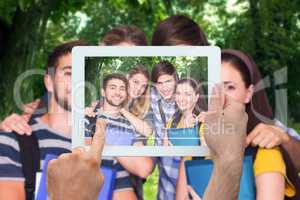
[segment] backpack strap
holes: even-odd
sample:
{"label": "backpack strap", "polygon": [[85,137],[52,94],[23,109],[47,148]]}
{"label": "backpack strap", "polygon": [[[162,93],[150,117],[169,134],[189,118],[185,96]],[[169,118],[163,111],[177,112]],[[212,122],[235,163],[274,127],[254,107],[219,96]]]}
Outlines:
{"label": "backpack strap", "polygon": [[[98,115],[97,117],[97,115],[93,117],[90,117],[86,116],[86,117],[89,122],[88,127],[87,125],[87,130],[91,132],[91,136],[93,137],[95,133],[96,129],[96,124]],[[101,105],[101,101],[99,99],[99,101],[96,105],[93,111],[95,113],[97,113],[98,109],[100,109]]]}
{"label": "backpack strap", "polygon": [[34,198],[34,194],[36,182],[36,173],[40,168],[40,154],[38,142],[36,135],[34,133],[29,136],[25,135],[20,135],[16,133],[14,134],[16,134],[20,149],[20,153],[22,168],[25,179],[25,188],[26,200],[33,200]]}

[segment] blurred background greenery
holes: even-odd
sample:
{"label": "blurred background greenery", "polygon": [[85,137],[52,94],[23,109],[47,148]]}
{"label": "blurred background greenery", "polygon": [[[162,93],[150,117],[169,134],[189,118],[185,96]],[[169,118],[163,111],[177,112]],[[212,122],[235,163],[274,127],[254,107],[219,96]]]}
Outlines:
{"label": "blurred background greenery", "polygon": [[[65,41],[76,39],[84,39],[92,44],[97,45],[105,33],[113,27],[122,24],[136,25],[144,30],[150,42],[153,30],[160,21],[171,15],[181,14],[189,16],[202,27],[212,45],[217,45],[223,48],[235,48],[243,50],[252,55],[257,63],[263,75],[269,77],[271,87],[267,91],[271,104],[275,107],[276,103],[275,99],[276,93],[279,89],[287,89],[288,95],[288,124],[300,131],[300,89],[299,85],[300,65],[300,1],[292,0],[62,0],[0,0],[0,22],[1,28],[0,35],[5,37],[4,41],[1,41],[0,64],[0,119],[13,112],[19,112],[13,99],[13,90],[15,81],[20,74],[29,69],[44,69],[47,55],[55,46]],[[24,102],[29,102],[36,98],[41,96],[44,92],[42,77],[37,76],[27,80],[22,84],[21,97]],[[274,84],[273,72],[284,67],[288,68],[287,82],[279,85]],[[154,199],[158,180],[152,178],[145,184],[146,199]],[[153,176],[158,176],[156,171]]]}
{"label": "blurred background greenery", "polygon": [[[100,57],[90,57],[86,58],[85,63],[85,79],[86,83],[93,87],[86,88],[85,93],[85,105],[87,106],[91,105],[91,102],[99,99],[102,86],[102,82],[104,77],[109,74],[116,72],[126,75],[130,69],[137,65],[144,65],[150,72],[153,66],[157,64],[163,60],[169,61],[175,67],[180,78],[192,77],[197,80],[201,80],[201,82],[206,83],[208,74],[207,69],[207,57],[180,56],[174,57],[165,57],[159,56],[157,57]],[[206,84],[202,84],[204,91],[207,91],[207,86]]]}
{"label": "blurred background greenery", "polygon": [[[37,0],[0,0],[0,20],[1,30],[6,37],[1,44],[3,50],[0,55],[0,119],[12,112],[18,111],[13,100],[13,89],[16,78],[27,69],[38,68],[44,69],[47,55],[54,47],[62,42],[78,38],[87,40],[92,44],[97,45],[104,34],[114,26],[122,24],[134,24],[141,28],[146,34],[149,40],[156,25],[162,20],[171,15],[181,14],[189,16],[203,28],[211,44],[226,48],[235,48],[243,50],[252,55],[265,76],[270,75],[271,87],[268,92],[271,103],[275,108],[275,93],[277,88],[287,88],[289,109],[288,118],[289,123],[300,122],[300,90],[298,83],[300,56],[300,1],[277,0],[153,0]],[[22,101],[28,102],[42,95],[44,91],[42,77],[32,77],[32,79],[24,81],[22,85]],[[277,86],[272,83],[274,70],[288,67],[288,82]]]}

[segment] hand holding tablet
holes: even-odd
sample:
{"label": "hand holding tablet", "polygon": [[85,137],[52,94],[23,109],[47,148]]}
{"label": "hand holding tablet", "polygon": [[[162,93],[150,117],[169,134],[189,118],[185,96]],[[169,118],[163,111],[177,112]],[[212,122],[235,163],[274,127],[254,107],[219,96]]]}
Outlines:
{"label": "hand holding tablet", "polygon": [[97,125],[97,131],[94,136],[91,147],[87,152],[84,148],[79,147],[74,149],[72,153],[62,154],[58,159],[50,161],[48,166],[47,177],[47,189],[49,196],[50,200],[65,199],[82,200],[80,199],[92,200],[97,199],[100,190],[103,184],[103,175],[99,171],[101,163],[102,156],[101,156],[104,144],[104,131],[106,124],[103,120],[98,120]]}
{"label": "hand holding tablet", "polygon": [[245,106],[235,101],[224,94],[223,86],[218,85],[214,88],[210,102],[208,112],[205,117],[205,139],[210,151],[214,164],[214,166],[211,179],[206,190],[205,191],[203,199],[219,199],[225,196],[229,199],[237,199],[242,171],[243,162],[243,158],[245,147],[246,130],[248,117],[245,111]]}
{"label": "hand holding tablet", "polygon": [[205,115],[205,132],[204,136],[212,157],[218,159],[223,159],[229,162],[233,160],[237,157],[242,158],[244,153],[246,137],[246,132],[248,117],[245,111],[245,105],[242,104],[225,95],[224,92],[223,86],[218,84],[213,90],[208,109],[208,111]]}

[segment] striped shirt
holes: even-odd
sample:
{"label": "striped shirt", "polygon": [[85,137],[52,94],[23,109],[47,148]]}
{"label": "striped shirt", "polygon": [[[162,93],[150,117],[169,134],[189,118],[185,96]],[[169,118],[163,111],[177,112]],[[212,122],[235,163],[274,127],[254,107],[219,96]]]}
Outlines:
{"label": "striped shirt", "polygon": [[[105,132],[105,143],[108,145],[133,145],[138,142],[137,138],[139,138],[139,134],[135,131],[135,129],[131,123],[125,118],[122,116],[117,116],[117,117],[105,114],[98,109],[97,114],[97,118],[100,119],[105,119],[107,122],[107,124]],[[105,162],[102,164],[106,165],[104,163],[109,161],[113,162],[113,166],[116,170],[116,183],[114,191],[134,190],[132,184],[130,180],[130,174],[116,159],[112,158],[104,158]]]}
{"label": "striped shirt", "polygon": [[[97,111],[97,119],[105,119],[107,123],[105,133],[105,144],[108,145],[130,145],[128,146],[134,145],[138,142],[141,135],[137,133],[134,127],[127,119],[122,116],[117,116],[117,117],[105,114],[99,108]],[[104,157],[101,165],[112,168],[116,170],[116,179],[115,183],[114,192],[128,190],[134,190],[130,178],[130,174],[115,158],[109,157]],[[96,120],[87,116],[85,119],[85,138],[92,138],[95,130],[95,126]]]}
{"label": "striped shirt", "polygon": [[97,118],[100,119],[104,119],[108,122],[106,127],[105,134],[105,144],[108,145],[127,145],[131,146],[138,142],[138,139],[142,137],[135,129],[133,125],[125,118],[122,116],[118,116],[116,117],[108,115],[102,112],[98,111],[97,114],[98,112]]}
{"label": "striped shirt", "polygon": [[[6,180],[25,181],[22,169],[21,157],[20,153],[20,149],[16,135],[12,133],[4,132],[0,132],[0,180]],[[31,126],[32,130],[32,134],[35,134],[37,138],[40,151],[40,172],[43,165],[44,160],[47,154],[61,155],[59,154],[70,152],[71,148],[71,138],[66,136],[62,133],[60,133],[52,129],[47,125],[41,122],[40,118],[36,118]]]}

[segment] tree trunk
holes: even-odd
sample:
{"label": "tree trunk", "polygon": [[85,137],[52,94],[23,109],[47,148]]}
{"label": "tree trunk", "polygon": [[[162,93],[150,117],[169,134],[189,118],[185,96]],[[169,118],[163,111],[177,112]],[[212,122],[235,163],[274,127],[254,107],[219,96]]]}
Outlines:
{"label": "tree trunk", "polygon": [[262,45],[261,45],[263,40],[263,36],[261,32],[262,31],[261,26],[261,20],[259,12],[259,0],[249,0],[250,7],[249,10],[250,18],[252,22],[252,26],[253,30],[252,35],[253,33],[253,50],[254,54],[252,55],[255,61],[256,60],[260,60],[263,55],[264,52],[263,51]]}
{"label": "tree trunk", "polygon": [[0,117],[6,116],[6,115],[16,111],[16,104],[14,100],[13,94],[14,84],[17,77],[28,69],[36,68],[35,64],[36,53],[39,51],[43,44],[43,37],[45,32],[47,21],[50,15],[50,12],[56,4],[56,1],[52,1],[51,4],[46,5],[44,4],[40,4],[32,5],[28,10],[22,10],[18,7],[16,10],[13,20],[5,46],[5,50],[3,58],[0,61],[0,93],[1,97],[0,102]]}

